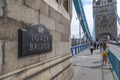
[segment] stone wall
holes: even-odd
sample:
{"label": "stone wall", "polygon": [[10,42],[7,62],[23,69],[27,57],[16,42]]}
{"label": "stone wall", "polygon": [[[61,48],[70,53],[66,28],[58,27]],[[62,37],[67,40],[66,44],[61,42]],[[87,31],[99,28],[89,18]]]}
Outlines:
{"label": "stone wall", "polygon": [[[70,49],[70,29],[71,15],[71,11],[69,8],[69,12],[66,11],[63,6],[62,6],[55,1],[57,0],[0,0],[0,80],[72,80],[73,78],[73,70],[70,59],[71,54]],[[50,32],[53,38],[52,45],[52,52],[39,54],[32,55],[19,58],[18,55],[18,29],[21,28],[26,28],[30,23],[37,23],[45,25]],[[69,0],[70,6],[72,0]]]}

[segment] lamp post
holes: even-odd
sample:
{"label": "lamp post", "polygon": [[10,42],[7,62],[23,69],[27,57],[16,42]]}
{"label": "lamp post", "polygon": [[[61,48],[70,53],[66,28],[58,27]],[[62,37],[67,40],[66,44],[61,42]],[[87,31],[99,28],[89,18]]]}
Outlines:
{"label": "lamp post", "polygon": [[82,17],[78,16],[77,15],[76,20],[79,19],[79,32],[80,44],[81,46],[81,25],[80,24],[81,18]]}
{"label": "lamp post", "polygon": [[81,46],[81,26],[80,22],[81,18],[82,17],[78,16],[79,22],[79,32],[80,44]]}

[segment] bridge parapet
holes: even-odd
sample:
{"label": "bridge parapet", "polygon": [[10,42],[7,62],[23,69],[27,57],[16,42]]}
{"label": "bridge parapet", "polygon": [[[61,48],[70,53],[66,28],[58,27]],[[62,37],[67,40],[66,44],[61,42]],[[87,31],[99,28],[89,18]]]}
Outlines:
{"label": "bridge parapet", "polygon": [[108,53],[109,51],[109,57],[108,57],[110,61],[112,68],[112,69],[116,76],[115,78],[117,78],[117,80],[120,80],[120,56],[119,52],[120,50],[118,46],[109,44],[109,48]]}
{"label": "bridge parapet", "polygon": [[81,44],[83,45],[79,45],[71,47],[71,50],[72,56],[76,55],[87,48],[88,48],[88,44]]}

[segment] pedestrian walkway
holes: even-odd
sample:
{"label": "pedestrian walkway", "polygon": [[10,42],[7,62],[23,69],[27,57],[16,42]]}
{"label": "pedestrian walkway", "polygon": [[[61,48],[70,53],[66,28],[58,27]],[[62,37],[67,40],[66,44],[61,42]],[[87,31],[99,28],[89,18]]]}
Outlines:
{"label": "pedestrian walkway", "polygon": [[114,75],[113,77],[112,71],[110,67],[110,64],[104,65],[102,65],[102,56],[99,50],[95,50],[93,54],[94,55],[91,55],[89,49],[88,49],[84,51],[83,51],[77,55],[73,57],[72,58],[73,65],[74,69],[74,76],[75,80],[114,80]]}

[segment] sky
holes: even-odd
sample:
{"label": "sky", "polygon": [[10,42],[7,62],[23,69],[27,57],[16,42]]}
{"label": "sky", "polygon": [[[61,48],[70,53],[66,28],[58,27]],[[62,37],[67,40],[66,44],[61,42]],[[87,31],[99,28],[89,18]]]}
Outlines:
{"label": "sky", "polygon": [[[93,16],[92,11],[93,13],[92,6],[92,1],[94,0],[82,0],[83,5],[85,14],[89,28],[91,35],[93,31]],[[73,2],[72,5],[73,3],[72,10],[72,16],[71,29],[71,39],[74,35],[75,38],[79,38],[79,18],[78,20],[77,16]],[[117,0],[117,10],[119,17],[120,15],[120,0]],[[81,32],[82,33],[81,36],[83,36],[84,35],[82,29]],[[119,26],[120,26],[120,25],[119,24]]]}

